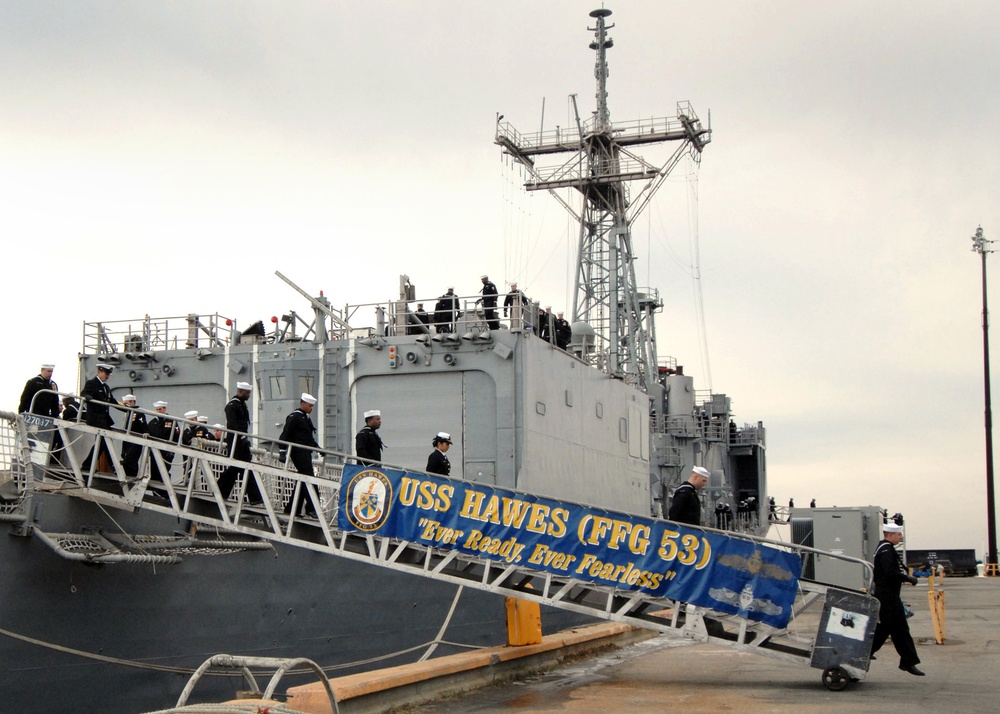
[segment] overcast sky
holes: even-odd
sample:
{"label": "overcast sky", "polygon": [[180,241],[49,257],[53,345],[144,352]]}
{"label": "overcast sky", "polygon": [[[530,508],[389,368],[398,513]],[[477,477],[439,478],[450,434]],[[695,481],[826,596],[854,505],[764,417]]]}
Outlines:
{"label": "overcast sky", "polygon": [[[410,275],[420,296],[436,297],[451,283],[461,295],[475,293],[484,271],[502,288],[512,279],[554,310],[571,309],[575,229],[552,196],[521,193],[523,179],[492,143],[497,112],[525,133],[555,127],[571,124],[570,93],[586,118],[594,106],[591,1],[419,2],[57,2],[0,0],[0,232],[5,250],[4,317],[10,337],[0,395],[10,409],[41,361],[55,361],[59,385],[72,388],[84,321],[217,312],[246,325],[292,309],[308,315],[306,302],[273,275],[278,269],[312,294],[323,290],[335,305],[393,299],[402,273]],[[671,0],[623,0],[612,3],[609,102],[613,122],[675,115],[677,101],[689,100],[714,133],[700,167],[683,162],[633,229],[639,281],[660,288],[667,306],[658,323],[661,355],[672,355],[696,378],[696,387],[730,394],[738,422],[765,422],[770,490],[782,504],[877,505],[906,514],[911,548],[983,547],[986,537],[980,264],[969,239],[979,225],[998,240],[1000,7],[995,1],[682,2]],[[700,289],[706,340],[700,340],[696,306]]]}

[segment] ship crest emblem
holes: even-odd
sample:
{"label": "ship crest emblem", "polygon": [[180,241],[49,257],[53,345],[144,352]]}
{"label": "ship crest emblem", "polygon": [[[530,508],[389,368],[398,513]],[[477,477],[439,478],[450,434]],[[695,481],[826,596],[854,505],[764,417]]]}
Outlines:
{"label": "ship crest emblem", "polygon": [[376,531],[384,524],[388,517],[392,498],[392,483],[382,472],[374,469],[366,469],[353,477],[348,486],[347,511],[348,519],[355,528],[364,531]]}

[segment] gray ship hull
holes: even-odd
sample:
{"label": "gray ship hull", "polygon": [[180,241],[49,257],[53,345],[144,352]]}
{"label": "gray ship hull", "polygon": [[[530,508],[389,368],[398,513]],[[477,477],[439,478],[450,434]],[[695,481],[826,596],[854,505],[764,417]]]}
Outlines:
{"label": "gray ship hull", "polygon": [[[4,568],[0,597],[5,635],[0,637],[0,686],[6,711],[133,713],[167,706],[177,699],[191,671],[213,654],[224,653],[269,657],[306,657],[340,674],[418,660],[449,620],[441,639],[469,646],[497,645],[505,641],[503,597],[465,589],[448,621],[456,590],[453,585],[405,575],[280,544],[271,549],[211,555],[187,555],[176,565],[123,564],[90,565],[64,560],[36,537],[6,537],[1,543]],[[77,531],[87,527],[134,532],[171,534],[179,527],[175,520],[148,513],[107,513],[96,505],[62,497],[35,495],[34,508],[39,529]],[[211,677],[197,686],[194,701],[220,701],[245,686],[239,677]],[[546,631],[554,631],[584,621],[581,615],[551,609],[542,617]],[[316,679],[313,675],[283,679],[288,685]],[[454,645],[440,645],[434,656],[459,651]],[[60,647],[86,652],[88,656],[61,651]]]}

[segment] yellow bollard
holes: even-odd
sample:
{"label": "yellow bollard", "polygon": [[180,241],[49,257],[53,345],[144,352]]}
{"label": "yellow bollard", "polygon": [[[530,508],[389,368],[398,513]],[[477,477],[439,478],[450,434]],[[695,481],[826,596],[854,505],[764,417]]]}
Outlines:
{"label": "yellow bollard", "polygon": [[[928,577],[928,598],[933,627],[937,644],[943,644],[946,636],[945,627],[945,599],[943,590],[939,589],[935,587],[935,577],[933,573]],[[943,571],[940,576],[943,581]]]}
{"label": "yellow bollard", "polygon": [[507,622],[508,646],[521,646],[542,643],[542,630],[539,603],[512,597],[505,598]]}

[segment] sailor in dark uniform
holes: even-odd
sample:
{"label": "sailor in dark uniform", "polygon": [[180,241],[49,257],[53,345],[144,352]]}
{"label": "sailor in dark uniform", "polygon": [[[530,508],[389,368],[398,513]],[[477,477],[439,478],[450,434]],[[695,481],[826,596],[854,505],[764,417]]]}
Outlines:
{"label": "sailor in dark uniform", "polygon": [[429,332],[430,317],[423,307],[423,303],[418,303],[416,309],[411,317],[411,321],[408,325],[406,330],[408,335],[419,335]]}
{"label": "sailor in dark uniform", "polygon": [[62,399],[62,409],[61,418],[67,421],[77,421],[79,416],[79,403],[73,396],[67,396]]}
{"label": "sailor in dark uniform", "polygon": [[555,319],[551,311],[551,307],[547,306],[544,310],[539,309],[538,318],[538,333],[541,338],[547,342],[555,344],[554,323]]}
{"label": "sailor in dark uniform", "polygon": [[[110,414],[110,404],[117,404],[107,383],[113,369],[110,364],[97,364],[97,375],[87,380],[81,392],[84,411],[84,420],[87,425],[111,430],[114,426],[114,422]],[[110,469],[111,456],[108,446],[103,437],[98,437],[99,449],[98,470],[106,471]],[[84,471],[89,471],[94,452],[92,448],[82,465]],[[102,465],[100,456],[106,456],[106,461]]]}
{"label": "sailor in dark uniform", "polygon": [[381,453],[384,445],[377,432],[381,425],[381,414],[379,410],[364,411],[365,426],[356,434],[356,454],[360,463],[367,464],[379,462],[383,459]]}
{"label": "sailor in dark uniform", "polygon": [[497,314],[497,302],[498,290],[494,283],[489,280],[488,275],[483,274],[481,278],[483,286],[480,292],[483,294],[482,303],[487,323],[490,330],[498,330],[500,326]]}
{"label": "sailor in dark uniform", "polygon": [[[157,415],[147,422],[148,433],[151,438],[166,442],[179,443],[180,436],[179,427],[176,426],[173,418],[167,414],[168,402],[160,400],[155,402],[153,406]],[[150,459],[151,481],[165,481],[169,478],[169,474],[174,454],[170,451],[160,451],[166,470],[166,475],[161,473],[155,457],[151,454]]]}
{"label": "sailor in dark uniform", "polygon": [[518,282],[510,282],[510,291],[505,297],[503,314],[507,318],[509,310],[511,329],[520,328],[522,319],[522,308],[529,303],[527,298],[518,288]]}
{"label": "sailor in dark uniform", "polygon": [[[248,436],[250,425],[250,415],[247,402],[251,394],[252,385],[247,382],[238,382],[236,386],[236,394],[225,406],[226,424],[226,454],[237,461],[252,462],[251,444]],[[228,466],[217,481],[223,498],[228,500],[238,476],[244,472],[244,467]],[[247,484],[246,493],[251,503],[263,502],[255,478],[247,471]]]}
{"label": "sailor in dark uniform", "polygon": [[566,350],[570,343],[572,336],[572,329],[568,321],[564,317],[564,312],[559,312],[555,321],[555,344],[561,349]]}
{"label": "sailor in dark uniform", "polygon": [[[309,415],[311,414],[317,402],[315,397],[307,393],[301,393],[299,407],[288,414],[282,431],[278,440],[309,447],[319,447],[315,437],[317,431]],[[314,477],[314,472],[312,456],[313,451],[293,446],[289,448],[282,443],[281,449],[289,449],[288,456],[298,473]],[[300,503],[308,504],[304,509],[307,515],[315,515],[314,510],[304,490],[300,495]],[[285,513],[290,513],[294,499],[290,499],[285,508]]]}
{"label": "sailor in dark uniform", "polygon": [[18,412],[23,414],[28,412],[47,417],[59,417],[59,396],[55,393],[58,389],[57,385],[51,379],[54,369],[54,364],[41,364],[40,374],[27,381],[21,395]]}
{"label": "sailor in dark uniform", "polygon": [[[320,447],[315,438],[316,428],[309,417],[318,399],[304,392],[300,398],[300,406],[288,414],[282,431],[279,437],[280,441],[311,447]],[[314,475],[312,459],[312,452],[306,449],[291,447],[289,457],[297,472],[310,476]]]}
{"label": "sailor in dark uniform", "polygon": [[707,485],[710,474],[708,470],[697,465],[692,470],[689,479],[679,486],[674,492],[668,515],[669,520],[696,526],[700,525],[701,503],[697,492]]}
{"label": "sailor in dark uniform", "polygon": [[875,630],[871,653],[875,654],[890,636],[897,652],[900,656],[899,669],[917,676],[926,676],[916,666],[920,661],[908,625],[900,593],[902,583],[917,584],[917,579],[909,574],[894,546],[903,540],[902,526],[892,523],[883,524],[883,539],[877,547],[873,561],[874,577],[874,595],[880,602],[879,621]]}
{"label": "sailor in dark uniform", "polygon": [[200,426],[197,421],[199,415],[197,410],[190,410],[184,414],[184,419],[188,421],[183,428],[181,443],[186,446],[191,446],[194,438],[199,435]]}
{"label": "sailor in dark uniform", "polygon": [[[139,471],[139,461],[142,450],[142,445],[123,440],[122,447],[122,465],[126,476],[133,477],[137,476]],[[125,431],[133,435],[140,436],[148,435],[148,425],[144,414],[138,411],[127,411],[126,416]],[[136,396],[129,394],[122,398],[123,405],[133,410],[136,406]]]}
{"label": "sailor in dark uniform", "polygon": [[449,333],[453,331],[453,321],[457,315],[459,307],[459,303],[453,287],[449,287],[444,295],[440,297],[435,306],[435,314],[436,332],[441,333]]}
{"label": "sailor in dark uniform", "polygon": [[433,438],[432,445],[435,447],[429,456],[426,467],[426,472],[445,476],[449,476],[451,467],[450,462],[446,454],[449,448],[453,444],[449,434],[444,432],[440,432]]}

